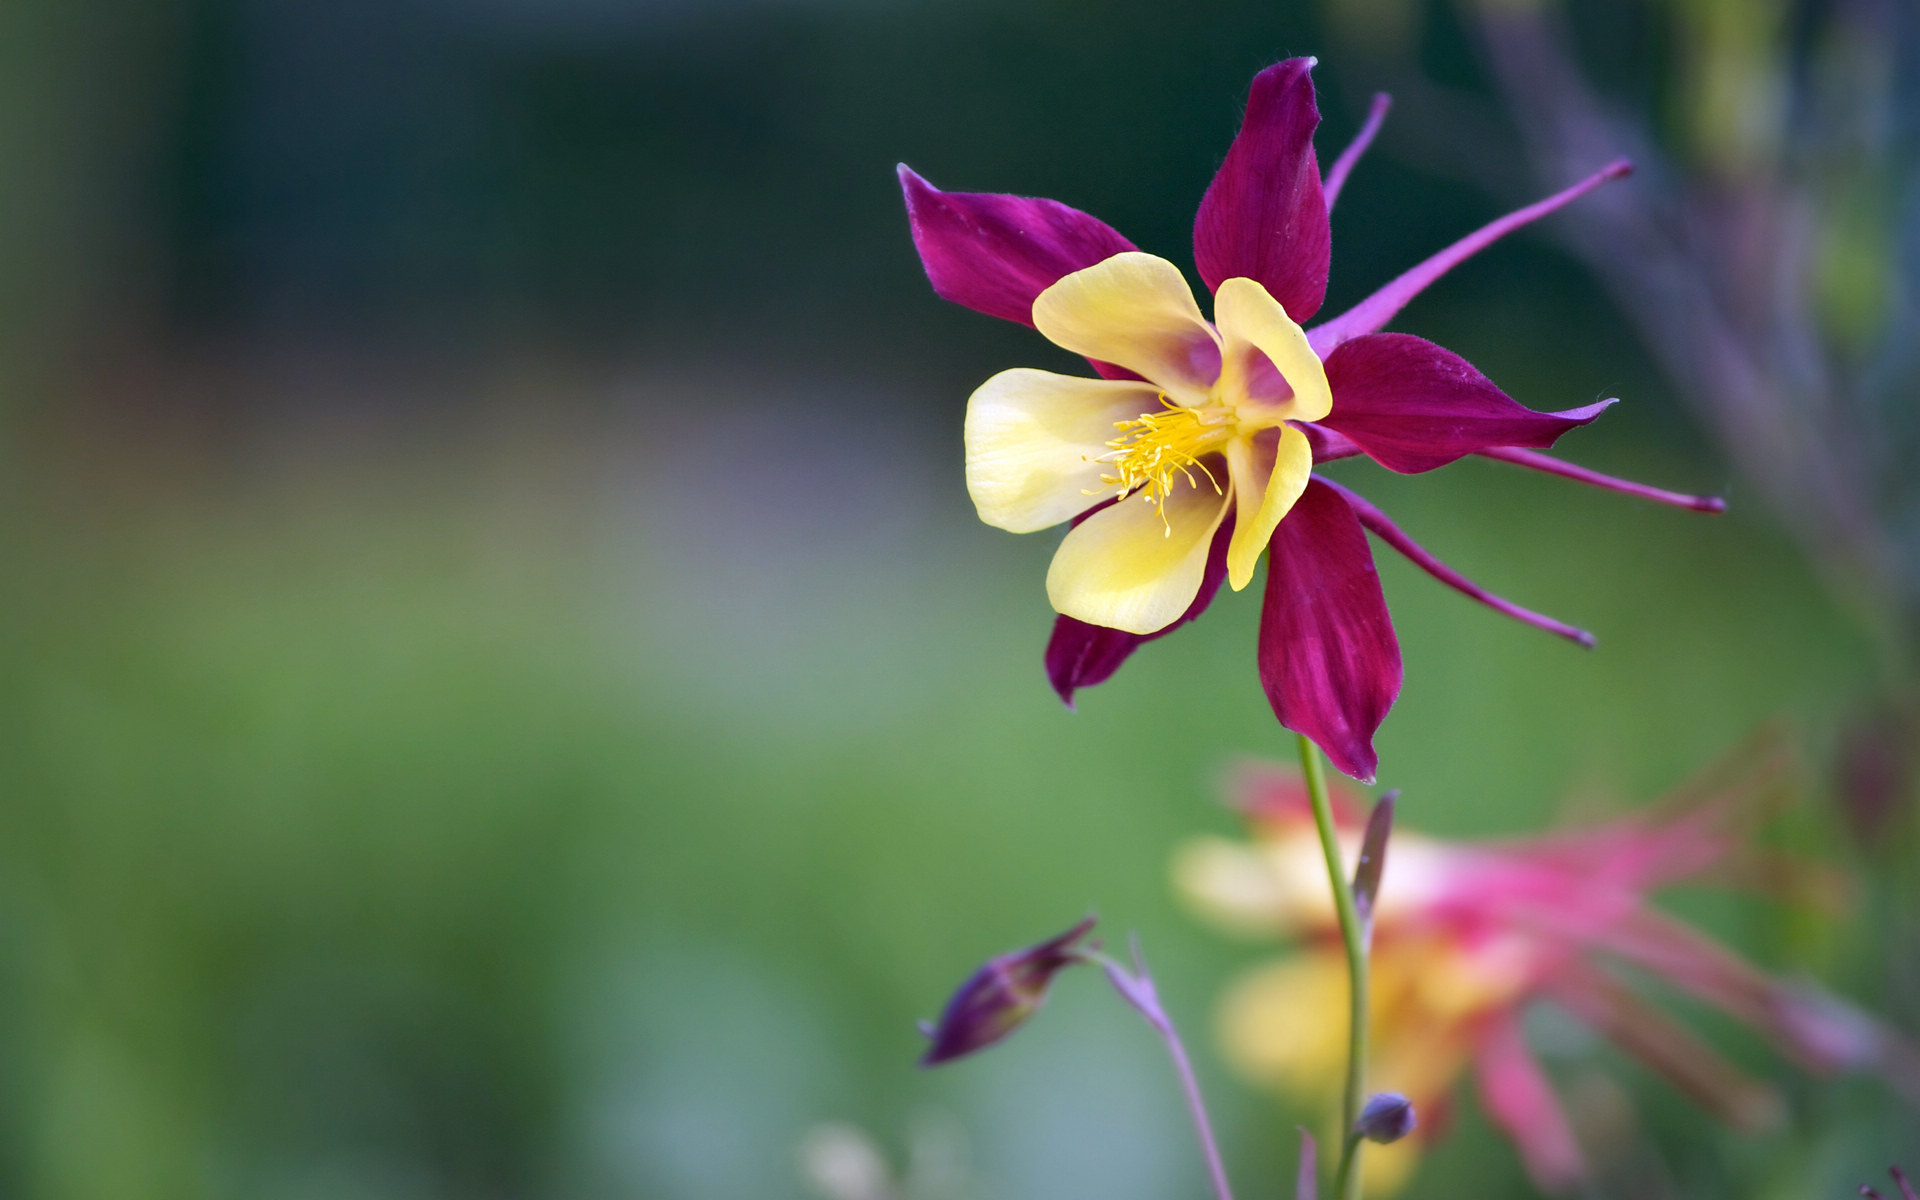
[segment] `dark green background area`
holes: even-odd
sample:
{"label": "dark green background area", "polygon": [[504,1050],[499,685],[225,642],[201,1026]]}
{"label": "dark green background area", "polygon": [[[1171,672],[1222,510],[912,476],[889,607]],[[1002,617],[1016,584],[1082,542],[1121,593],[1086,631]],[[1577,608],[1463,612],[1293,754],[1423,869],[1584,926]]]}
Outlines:
{"label": "dark green background area", "polygon": [[[1288,753],[1253,675],[1257,592],[1228,597],[1065,713],[1040,673],[1050,533],[1017,539],[978,524],[966,500],[957,439],[966,394],[995,369],[1069,362],[1030,333],[936,301],[912,254],[892,172],[905,159],[942,187],[1054,195],[1188,267],[1191,211],[1233,133],[1248,77],[1274,57],[1325,50],[1313,11],[1283,5],[529,2],[28,4],[0,17],[0,168],[11,182],[0,232],[0,457],[0,1194],[40,1197],[796,1197],[795,1145],[817,1121],[852,1119],[899,1153],[916,1121],[957,1121],[987,1197],[1200,1197],[1205,1180],[1159,1047],[1091,978],[1069,978],[1036,1026],[990,1057],[924,1075],[913,1027],[977,961],[1098,910],[1112,936],[1136,928],[1193,1043],[1245,1196],[1280,1193],[1300,1118],[1238,1084],[1210,1048],[1212,997],[1271,948],[1225,942],[1174,907],[1166,862],[1182,837],[1234,828],[1214,784],[1239,756]],[[1647,801],[1776,714],[1805,730],[1813,783],[1793,839],[1858,878],[1860,920],[1831,928],[1764,901],[1688,897],[1687,910],[1764,961],[1914,1016],[1874,920],[1902,866],[1866,862],[1835,830],[1823,784],[1830,737],[1875,682],[1870,646],[1700,438],[1595,287],[1544,239],[1523,236],[1465,265],[1396,322],[1458,350],[1534,408],[1626,400],[1562,447],[1577,462],[1732,498],[1732,514],[1709,520],[1482,463],[1406,479],[1354,462],[1332,470],[1484,585],[1598,632],[1591,654],[1501,619],[1382,553],[1408,681],[1379,745],[1407,825],[1458,836],[1537,830],[1571,809]],[[1913,1121],[1871,1084],[1807,1084],[1745,1035],[1701,1018],[1730,1054],[1790,1089],[1796,1121],[1782,1136],[1741,1144],[1629,1064],[1577,1044],[1551,1061],[1563,1081],[1608,1071],[1640,1110],[1637,1144],[1684,1196],[1833,1196],[1915,1140]],[[1499,210],[1476,189],[1401,166],[1389,142],[1356,175],[1336,214],[1331,312]],[[1466,1101],[1414,1195],[1527,1195],[1517,1165]],[[1323,63],[1323,154],[1338,150],[1373,80]],[[1428,50],[1437,71],[1473,86],[1472,54],[1442,21]]]}

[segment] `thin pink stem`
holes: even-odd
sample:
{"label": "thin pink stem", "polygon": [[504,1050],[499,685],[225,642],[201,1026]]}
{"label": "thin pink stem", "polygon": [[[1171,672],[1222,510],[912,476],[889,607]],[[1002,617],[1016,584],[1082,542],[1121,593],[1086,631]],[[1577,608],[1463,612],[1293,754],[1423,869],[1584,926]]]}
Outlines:
{"label": "thin pink stem", "polygon": [[1556,475],[1594,486],[1673,506],[1711,514],[1723,513],[1727,505],[1723,498],[1678,493],[1610,476],[1568,463],[1534,451],[1513,447],[1496,447],[1478,452],[1481,456]]}
{"label": "thin pink stem", "polygon": [[1631,162],[1619,158],[1593,175],[1564,190],[1492,222],[1399,276],[1345,313],[1308,332],[1310,343],[1322,359],[1341,343],[1356,336],[1379,330],[1420,292],[1458,264],[1513,231],[1554,212],[1605,183],[1631,173]]}
{"label": "thin pink stem", "polygon": [[1216,1200],[1233,1200],[1225,1169],[1190,1059],[1171,1019],[1160,1004],[1154,983],[1144,961],[1137,934],[1129,939],[1135,971],[1129,972],[1118,963],[1098,952],[1086,953],[1085,958],[1101,965],[1115,989],[1161,1036],[1167,1047],[1182,1085],[1210,1175]]}
{"label": "thin pink stem", "polygon": [[1377,134],[1392,104],[1392,97],[1384,92],[1374,94],[1367,117],[1353,140],[1336,160],[1326,177],[1323,187],[1326,208],[1332,208],[1348,177]]}
{"label": "thin pink stem", "polygon": [[1191,1114],[1197,1129],[1217,1200],[1233,1200],[1224,1167],[1190,1061],[1181,1039],[1170,1022],[1159,1026],[1181,1080]]}
{"label": "thin pink stem", "polygon": [[1589,648],[1598,641],[1592,633],[1514,604],[1482,588],[1425,550],[1374,505],[1349,490],[1322,478],[1341,495],[1353,509],[1363,526],[1437,580],[1503,614]]}

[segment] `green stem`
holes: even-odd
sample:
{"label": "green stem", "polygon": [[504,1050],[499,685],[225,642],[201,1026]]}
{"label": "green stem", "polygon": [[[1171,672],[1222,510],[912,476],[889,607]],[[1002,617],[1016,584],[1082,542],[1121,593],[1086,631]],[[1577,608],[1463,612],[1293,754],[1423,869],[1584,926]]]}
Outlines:
{"label": "green stem", "polygon": [[1343,1096],[1341,1136],[1343,1147],[1335,1182],[1335,1200],[1357,1200],[1360,1194],[1360,1140],[1352,1136],[1362,1105],[1369,1019],[1367,950],[1351,886],[1337,838],[1321,755],[1314,743],[1304,735],[1297,735],[1299,756],[1330,881],[1339,928],[1347,959],[1350,993],[1348,1067]]}

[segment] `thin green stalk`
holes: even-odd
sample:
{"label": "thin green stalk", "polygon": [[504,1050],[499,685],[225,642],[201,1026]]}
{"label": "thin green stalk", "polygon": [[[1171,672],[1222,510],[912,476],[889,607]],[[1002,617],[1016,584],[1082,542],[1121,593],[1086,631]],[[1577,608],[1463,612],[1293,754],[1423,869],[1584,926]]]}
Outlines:
{"label": "thin green stalk", "polygon": [[1361,1181],[1359,1139],[1352,1136],[1362,1106],[1369,1020],[1367,951],[1349,877],[1338,842],[1320,751],[1305,735],[1297,735],[1299,756],[1330,881],[1339,928],[1347,959],[1350,988],[1350,1002],[1348,1067],[1343,1096],[1341,1135],[1343,1148],[1336,1176],[1334,1196],[1339,1200],[1358,1200]]}

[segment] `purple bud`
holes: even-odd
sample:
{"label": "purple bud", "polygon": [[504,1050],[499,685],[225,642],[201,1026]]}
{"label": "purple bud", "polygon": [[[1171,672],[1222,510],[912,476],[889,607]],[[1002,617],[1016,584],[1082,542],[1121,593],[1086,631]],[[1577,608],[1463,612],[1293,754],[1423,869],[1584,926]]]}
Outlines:
{"label": "purple bud", "polygon": [[1377,1144],[1390,1144],[1403,1138],[1418,1126],[1413,1106],[1408,1098],[1398,1093],[1385,1092],[1376,1094],[1367,1100],[1356,1122],[1355,1133]]}
{"label": "purple bud", "polygon": [[1395,789],[1382,796],[1373,809],[1364,834],[1353,882],[1355,905],[1363,925],[1370,928],[1384,869],[1387,848],[1399,789]]}
{"label": "purple bud", "polygon": [[956,991],[935,1025],[921,1028],[933,1042],[919,1063],[924,1067],[942,1064],[997,1043],[1034,1014],[1043,1003],[1055,974],[1065,966],[1085,960],[1076,944],[1092,930],[1096,918],[1088,917],[1066,932],[1034,946],[989,960]]}

